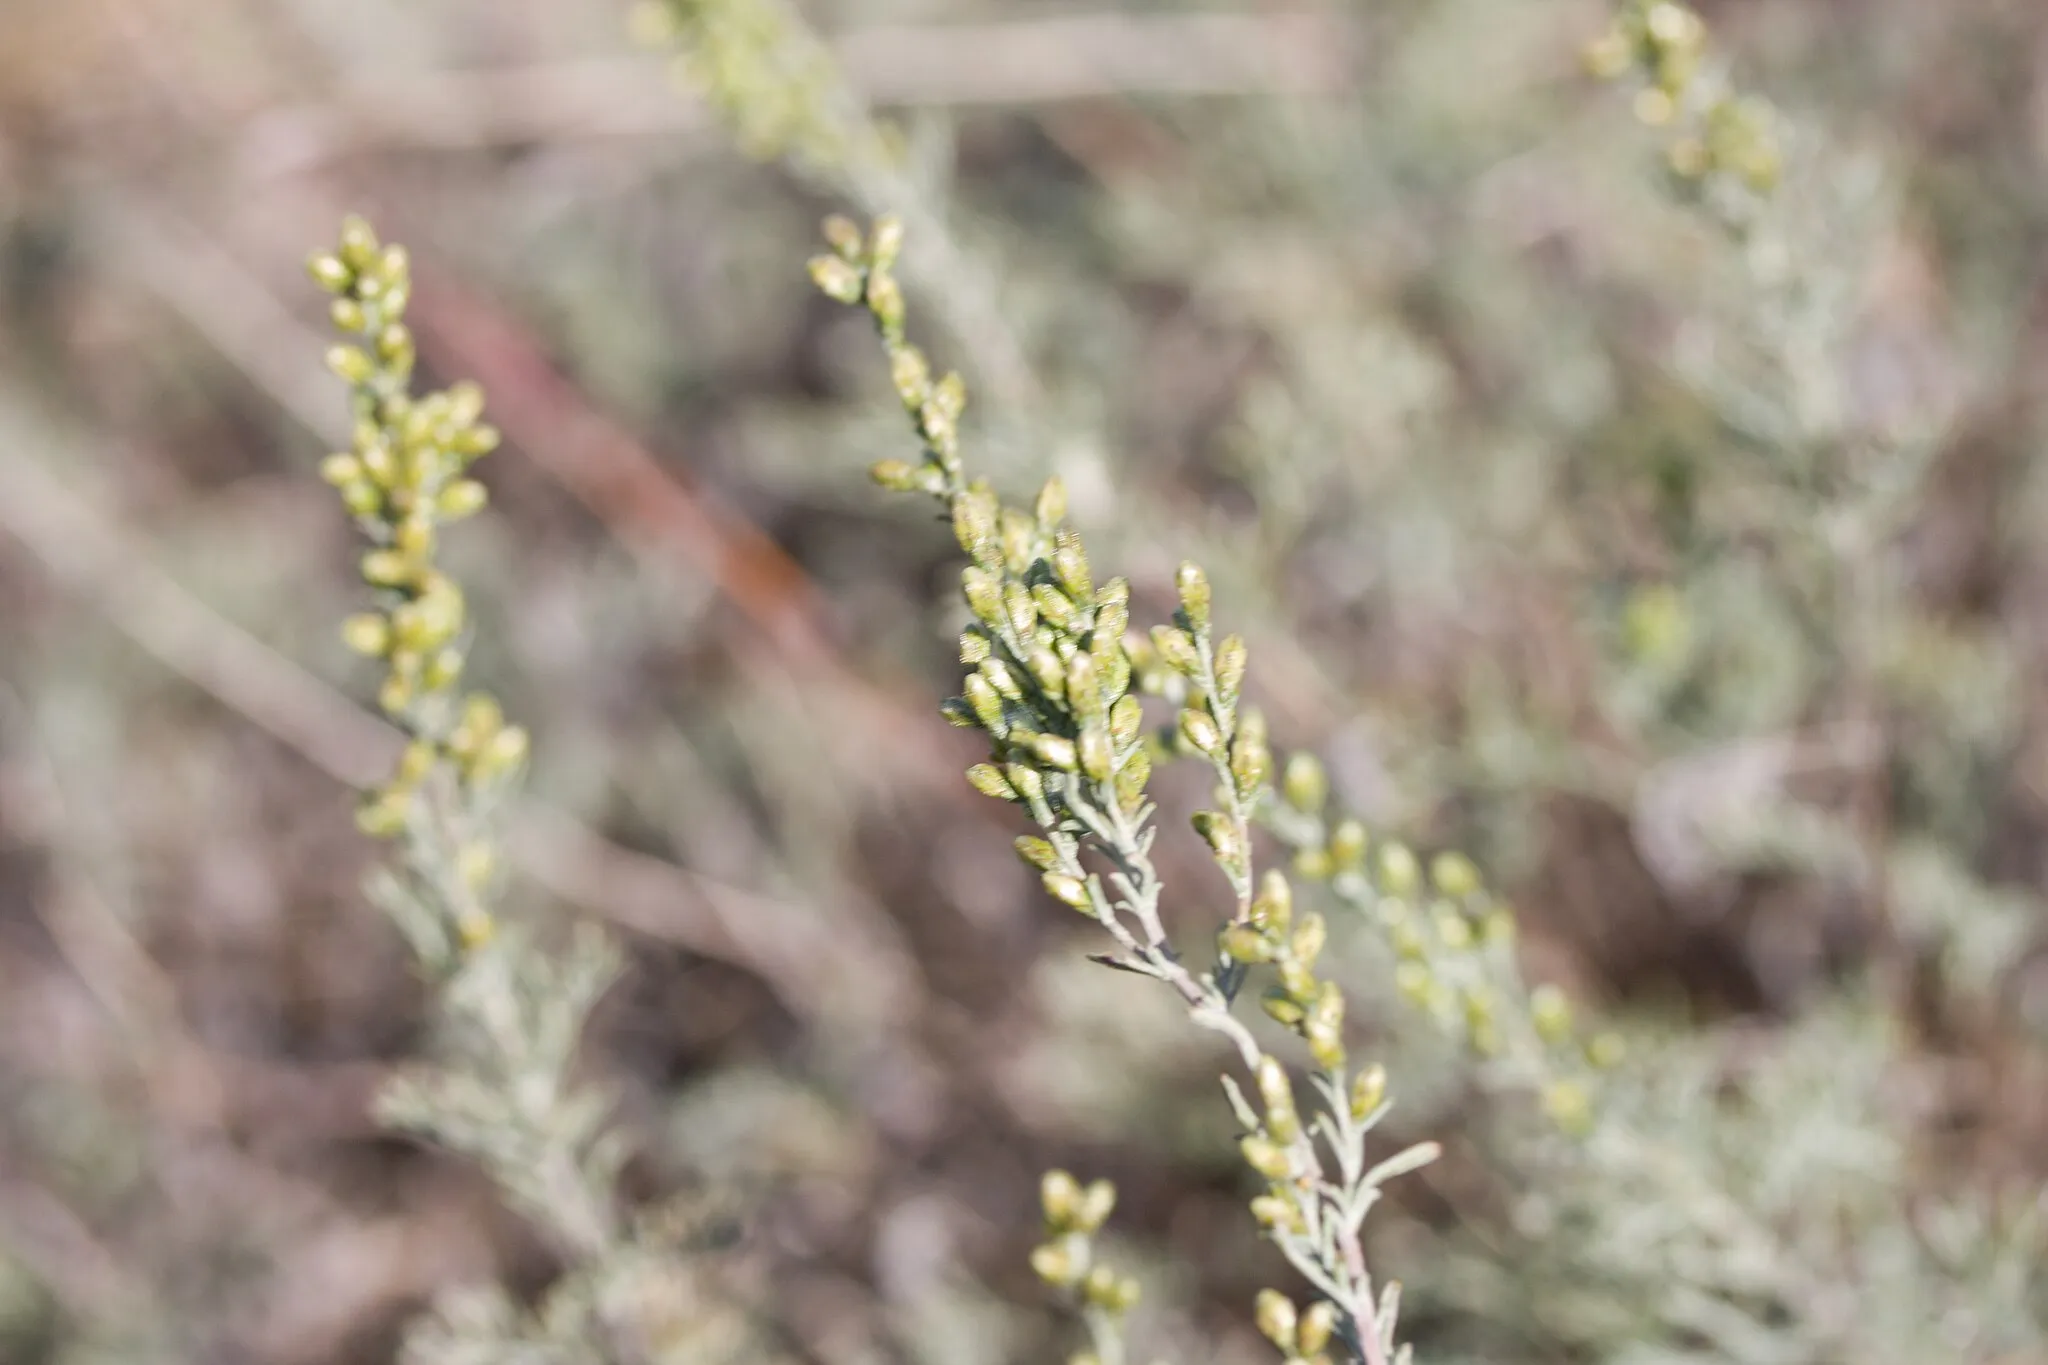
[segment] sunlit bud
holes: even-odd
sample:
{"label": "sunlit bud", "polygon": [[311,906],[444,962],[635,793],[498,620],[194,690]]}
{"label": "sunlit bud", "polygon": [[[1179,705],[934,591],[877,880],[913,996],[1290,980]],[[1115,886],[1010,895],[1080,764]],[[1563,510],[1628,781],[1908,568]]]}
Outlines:
{"label": "sunlit bud", "polygon": [[1297,1327],[1297,1311],[1293,1302],[1277,1290],[1266,1288],[1258,1292],[1255,1308],[1255,1321],[1260,1333],[1289,1356],[1296,1355]]}
{"label": "sunlit bud", "polygon": [[1275,955],[1275,945],[1268,937],[1246,924],[1234,923],[1222,930],[1219,936],[1219,945],[1232,960],[1244,963],[1270,962]]}
{"label": "sunlit bud", "polygon": [[1220,704],[1227,708],[1235,705],[1239,697],[1247,666],[1248,650],[1241,636],[1233,634],[1225,638],[1215,652],[1214,665]]}
{"label": "sunlit bud", "polygon": [[326,354],[326,362],[330,370],[349,384],[359,386],[367,383],[375,376],[376,368],[368,354],[359,347],[351,345],[338,345],[330,348]]}
{"label": "sunlit bud", "polygon": [[994,764],[978,763],[966,770],[966,775],[971,785],[983,795],[1007,801],[1018,799],[1018,795],[1000,770]]}
{"label": "sunlit bud", "polygon": [[1250,910],[1252,921],[1273,933],[1280,934],[1287,932],[1292,916],[1292,899],[1291,888],[1285,876],[1276,869],[1268,869],[1262,876]]}
{"label": "sunlit bud", "polygon": [[1306,965],[1312,966],[1325,946],[1327,935],[1326,922],[1320,914],[1311,912],[1302,916],[1291,937],[1290,945],[1293,955]]}
{"label": "sunlit bud", "polygon": [[1088,911],[1092,909],[1091,897],[1086,884],[1081,879],[1065,873],[1049,872],[1042,877],[1042,882],[1047,892],[1055,899],[1077,910]]}
{"label": "sunlit bud", "polygon": [[1099,724],[1083,727],[1077,745],[1081,770],[1093,781],[1099,783],[1109,782],[1115,774],[1114,749],[1107,730]]}
{"label": "sunlit bud", "polygon": [[1043,798],[1044,789],[1042,776],[1035,768],[1019,763],[1011,763],[1004,770],[1011,785],[1026,802],[1035,802]]}
{"label": "sunlit bud", "polygon": [[1129,586],[1125,579],[1118,577],[1107,581],[1096,595],[1096,611],[1094,628],[1098,637],[1111,643],[1120,643],[1129,626]]}
{"label": "sunlit bud", "polygon": [[350,287],[353,282],[354,272],[340,259],[335,255],[323,252],[314,254],[307,262],[308,273],[319,287],[331,293],[338,293]]}
{"label": "sunlit bud", "polygon": [[1078,602],[1087,603],[1092,599],[1094,592],[1089,563],[1079,535],[1071,530],[1064,528],[1058,532],[1051,563],[1055,574],[1063,590]]}
{"label": "sunlit bud", "polygon": [[841,256],[823,254],[812,257],[807,263],[808,273],[815,286],[827,296],[838,302],[849,305],[857,303],[862,297],[865,281],[862,271]]}
{"label": "sunlit bud", "polygon": [[1562,1042],[1570,1036],[1572,1026],[1570,1005],[1563,991],[1553,984],[1545,983],[1534,988],[1529,995],[1529,1007],[1531,1020],[1539,1036],[1544,1042],[1554,1045]]}
{"label": "sunlit bud", "polygon": [[1082,1198],[1080,1185],[1070,1173],[1062,1169],[1046,1171],[1041,1178],[1040,1191],[1043,1214],[1049,1229],[1064,1230],[1074,1223]]}
{"label": "sunlit bud", "polygon": [[1182,710],[1178,717],[1178,728],[1180,736],[1190,749],[1204,755],[1213,755],[1221,749],[1222,737],[1214,718],[1205,711],[1190,707]]}
{"label": "sunlit bud", "polygon": [[372,613],[360,613],[347,618],[342,625],[342,640],[352,651],[370,657],[380,657],[388,651],[391,641],[390,625],[383,616]]}
{"label": "sunlit bud", "polygon": [[1075,1224],[1084,1231],[1095,1232],[1106,1222],[1114,1207],[1116,1195],[1113,1183],[1099,1179],[1091,1182],[1082,1192],[1075,1214]]}
{"label": "sunlit bud", "polygon": [[1275,1021],[1289,1028],[1296,1028],[1304,1021],[1306,1011],[1283,989],[1275,989],[1264,993],[1261,998],[1261,1008]]}
{"label": "sunlit bud", "polygon": [[1346,819],[1339,822],[1331,832],[1329,852],[1336,869],[1345,870],[1357,868],[1363,861],[1369,842],[1367,833],[1362,823],[1353,819]]}
{"label": "sunlit bud", "polygon": [[1182,612],[1191,628],[1198,632],[1207,630],[1209,624],[1210,602],[1210,588],[1205,575],[1198,565],[1191,562],[1182,562],[1176,573],[1175,582]]}
{"label": "sunlit bud", "polygon": [[1398,843],[1387,843],[1380,848],[1377,861],[1378,883],[1385,892],[1392,895],[1405,897],[1416,891],[1420,881],[1420,869],[1414,854],[1405,845]]}
{"label": "sunlit bud", "polygon": [[1247,1165],[1258,1174],[1270,1180],[1284,1180],[1291,1172],[1291,1162],[1286,1150],[1270,1138],[1254,1133],[1240,1140],[1240,1150]]}
{"label": "sunlit bud", "polygon": [[[1109,734],[1116,747],[1120,751],[1129,747],[1139,735],[1143,721],[1142,705],[1137,697],[1127,694],[1120,697],[1109,711]],[[1070,672],[1069,685],[1070,698],[1076,693]]]}
{"label": "sunlit bud", "polygon": [[1350,1093],[1350,1110],[1354,1119],[1363,1120],[1378,1110],[1386,1098],[1388,1078],[1385,1068],[1379,1063],[1373,1063],[1360,1071],[1353,1082]]}
{"label": "sunlit bud", "polygon": [[1071,772],[1078,768],[1078,754],[1074,742],[1062,736],[1039,734],[1032,741],[1032,749],[1041,762],[1049,767]]}
{"label": "sunlit bud", "polygon": [[1311,814],[1320,812],[1327,798],[1328,788],[1326,774],[1321,764],[1313,755],[1303,752],[1290,756],[1286,764],[1281,784],[1283,797],[1296,809]]}
{"label": "sunlit bud", "polygon": [[1136,748],[1126,756],[1116,775],[1114,785],[1119,808],[1125,811],[1135,811],[1143,798],[1151,771],[1151,760],[1144,748]]}
{"label": "sunlit bud", "polygon": [[1154,626],[1151,632],[1151,642],[1159,657],[1169,668],[1184,675],[1191,675],[1199,670],[1200,662],[1193,639],[1184,631],[1173,626]]}
{"label": "sunlit bud", "polygon": [[1041,488],[1034,502],[1034,514],[1041,528],[1050,535],[1066,517],[1068,504],[1067,492],[1063,481],[1056,475],[1048,479]]}
{"label": "sunlit bud", "polygon": [[904,226],[900,218],[893,214],[885,213],[874,219],[870,236],[869,247],[870,260],[877,266],[885,268],[894,263],[900,253],[904,237]]}
{"label": "sunlit bud", "polygon": [[442,489],[436,499],[436,512],[442,520],[450,522],[460,520],[474,514],[486,505],[488,495],[484,485],[473,480],[463,479],[452,482]]}
{"label": "sunlit bud", "polygon": [[1030,591],[1040,617],[1055,629],[1064,632],[1071,631],[1076,623],[1077,614],[1072,600],[1056,587],[1042,583],[1033,586]]}
{"label": "sunlit bud", "polygon": [[1337,1310],[1333,1304],[1325,1300],[1316,1303],[1302,1315],[1297,1334],[1296,1353],[1302,1357],[1313,1357],[1319,1354],[1331,1339],[1337,1320]]}
{"label": "sunlit bud", "polygon": [[1028,865],[1041,872],[1054,870],[1058,861],[1057,851],[1049,841],[1036,836],[1020,836],[1015,842],[1014,846],[1020,858]]}
{"label": "sunlit bud", "polygon": [[860,229],[851,219],[839,214],[827,216],[822,225],[822,233],[829,245],[842,257],[849,260],[857,259],[863,252],[865,245]]}

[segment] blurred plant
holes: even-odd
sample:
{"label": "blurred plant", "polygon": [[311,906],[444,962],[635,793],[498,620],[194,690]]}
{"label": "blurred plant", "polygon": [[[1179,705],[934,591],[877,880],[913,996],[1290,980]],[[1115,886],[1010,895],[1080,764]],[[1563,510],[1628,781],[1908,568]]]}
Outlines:
{"label": "blurred plant", "polygon": [[616,1183],[625,1143],[608,1124],[609,1098],[572,1078],[586,1018],[619,973],[618,951],[594,925],[577,925],[562,948],[546,946],[530,925],[502,925],[494,909],[500,878],[498,817],[513,794],[530,746],[489,694],[460,688],[472,629],[461,588],[437,566],[440,528],[479,511],[487,496],[469,470],[499,439],[481,420],[484,395],[472,383],[417,396],[410,389],[416,350],[404,317],[412,288],[405,249],[381,244],[366,221],[350,217],[335,249],[310,259],[311,276],[332,295],[332,322],[348,339],[328,352],[329,367],[351,386],[355,418],[353,449],[327,457],[321,468],[371,545],[359,566],[378,606],[345,622],[343,640],[387,669],[377,700],[409,737],[392,778],[365,798],[358,817],[366,833],[398,841],[399,864],[375,876],[370,891],[404,934],[435,996],[433,1062],[413,1068],[379,1097],[383,1120],[476,1161],[519,1211],[545,1233],[568,1267],[535,1310],[522,1309],[495,1287],[453,1292],[407,1334],[405,1357],[422,1365],[518,1360],[566,1365],[720,1360],[753,1343],[742,1317],[706,1298],[679,1251],[692,1231],[681,1204],[654,1217],[623,1218]]}
{"label": "blurred plant", "polygon": [[[962,593],[975,621],[959,638],[966,684],[943,708],[951,723],[987,734],[992,758],[967,770],[970,783],[983,794],[1022,805],[1042,833],[1018,838],[1017,851],[1055,899],[1096,921],[1117,945],[1103,965],[1161,981],[1181,998],[1193,1023],[1228,1038],[1260,1098],[1256,1110],[1232,1077],[1223,1078],[1247,1166],[1267,1183],[1251,1209],[1261,1228],[1327,1302],[1308,1317],[1368,1365],[1407,1358],[1395,1344],[1398,1284],[1375,1289],[1359,1233],[1385,1182],[1435,1159],[1435,1143],[1418,1144],[1368,1167],[1366,1137],[1387,1111],[1383,1070],[1347,1068],[1342,988],[1313,970],[1327,938],[1321,915],[1295,915],[1289,882],[1277,869],[1254,875],[1251,818],[1268,787],[1272,760],[1262,716],[1239,705],[1248,661],[1243,639],[1213,635],[1209,582],[1198,566],[1185,562],[1175,576],[1180,608],[1145,641],[1130,634],[1130,588],[1122,578],[1096,585],[1080,535],[1066,524],[1066,493],[1056,477],[1042,488],[1030,510],[1004,506],[985,481],[967,479],[958,446],[966,386],[955,372],[935,379],[924,353],[905,339],[905,300],[893,270],[905,230],[886,215],[865,235],[846,218],[828,219],[824,231],[833,251],[810,261],[811,277],[830,298],[867,310],[881,339],[893,384],[923,448],[920,460],[884,459],[871,472],[884,488],[930,495],[945,507],[970,564],[962,573]],[[1217,776],[1216,808],[1196,812],[1192,823],[1234,891],[1235,910],[1220,932],[1214,966],[1197,975],[1168,941],[1161,914],[1164,888],[1150,855],[1156,832],[1147,787],[1156,754],[1205,758]],[[1269,965],[1278,981],[1263,999],[1267,1014],[1302,1038],[1316,1067],[1310,1077],[1315,1107],[1303,1117],[1289,1071],[1231,1011],[1241,985],[1256,965]],[[1170,731],[1148,736],[1132,676],[1155,660],[1179,679],[1184,702]],[[1269,1336],[1293,1357],[1300,1353],[1291,1303],[1271,1290],[1261,1304]],[[1107,876],[1084,865],[1084,853],[1106,860]],[[1272,1305],[1288,1304],[1285,1333]]]}
{"label": "blurred plant", "polygon": [[1114,1208],[1115,1189],[1107,1180],[1096,1180],[1083,1188],[1069,1172],[1055,1169],[1044,1174],[1040,1188],[1045,1240],[1032,1250],[1031,1265],[1044,1281],[1069,1292],[1080,1312],[1092,1347],[1069,1358],[1068,1365],[1124,1365],[1123,1319],[1139,1298],[1139,1284],[1098,1259],[1093,1240]]}

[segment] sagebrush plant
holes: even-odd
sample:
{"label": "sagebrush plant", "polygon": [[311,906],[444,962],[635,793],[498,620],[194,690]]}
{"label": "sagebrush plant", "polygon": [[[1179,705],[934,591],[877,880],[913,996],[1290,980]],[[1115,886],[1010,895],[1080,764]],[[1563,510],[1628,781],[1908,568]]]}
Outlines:
{"label": "sagebrush plant", "polygon": [[332,295],[331,320],[345,338],[328,353],[328,366],[350,386],[355,422],[352,449],[329,456],[320,467],[369,543],[358,568],[377,605],[343,624],[345,643],[385,667],[377,702],[408,737],[391,779],[363,797],[358,819],[365,832],[397,843],[397,863],[374,878],[370,890],[406,937],[433,997],[433,1053],[385,1089],[378,1102],[382,1119],[477,1163],[517,1209],[545,1234],[566,1265],[539,1306],[524,1308],[496,1284],[456,1288],[406,1335],[406,1359],[425,1365],[514,1360],[582,1365],[724,1360],[751,1344],[745,1319],[710,1295],[681,1253],[694,1228],[683,1202],[629,1218],[616,1186],[626,1144],[609,1122],[610,1097],[575,1078],[578,1049],[590,1011],[619,974],[619,951],[595,925],[577,924],[564,944],[498,913],[504,818],[531,746],[492,695],[463,684],[473,627],[460,585],[438,565],[441,530],[479,511],[488,499],[471,466],[499,443],[474,383],[418,395],[411,390],[416,345],[404,319],[411,292],[409,255],[353,216],[343,224],[338,246],[310,258],[310,275]]}
{"label": "sagebrush plant", "polygon": [[[1245,1162],[1267,1185],[1250,1210],[1287,1259],[1322,1297],[1303,1314],[1279,1289],[1261,1291],[1260,1329],[1291,1358],[1316,1358],[1332,1343],[1369,1365],[1409,1358],[1397,1341],[1398,1281],[1378,1281],[1366,1263],[1361,1228],[1387,1180],[1434,1159],[1436,1144],[1420,1143],[1371,1164],[1366,1140],[1388,1110],[1384,1069],[1349,1065],[1343,987],[1315,971],[1328,931],[1320,913],[1296,910],[1286,874],[1254,867],[1253,816],[1270,791],[1273,757],[1262,716],[1242,703],[1249,651],[1239,635],[1215,635],[1210,586],[1199,565],[1183,562],[1175,577],[1179,609],[1142,639],[1131,634],[1131,586],[1121,577],[1097,583],[1058,478],[1047,481],[1028,509],[1004,505],[986,481],[968,478],[960,449],[965,383],[955,371],[936,376],[922,351],[906,339],[904,295],[893,271],[905,235],[900,221],[884,216],[866,234],[844,217],[826,222],[831,253],[811,261],[812,278],[830,298],[866,310],[880,336],[892,383],[922,447],[918,460],[884,459],[871,472],[880,485],[936,499],[968,558],[961,591],[975,622],[960,636],[963,694],[945,704],[950,721],[986,733],[992,756],[966,774],[978,792],[1019,805],[1042,833],[1018,838],[1017,850],[1055,900],[1096,921],[1115,943],[1103,965],[1159,981],[1180,997],[1193,1024],[1228,1039],[1260,1101],[1255,1107],[1234,1078],[1223,1078]],[[1216,776],[1215,805],[1192,819],[1232,891],[1233,909],[1217,933],[1211,966],[1190,968],[1168,938],[1162,914],[1165,889],[1151,857],[1156,809],[1147,790],[1154,762],[1175,753],[1204,759]],[[1239,992],[1258,967],[1272,969],[1264,1010],[1306,1043],[1312,1103],[1301,1106],[1292,1072],[1233,1011]],[[1163,735],[1150,732],[1134,682],[1153,664],[1178,680],[1175,721]],[[1038,1257],[1039,1273],[1066,1286],[1089,1272],[1079,1256]],[[1119,1301],[1119,1281],[1086,1291],[1100,1307]],[[1106,873],[1083,862],[1090,853],[1105,861]]]}

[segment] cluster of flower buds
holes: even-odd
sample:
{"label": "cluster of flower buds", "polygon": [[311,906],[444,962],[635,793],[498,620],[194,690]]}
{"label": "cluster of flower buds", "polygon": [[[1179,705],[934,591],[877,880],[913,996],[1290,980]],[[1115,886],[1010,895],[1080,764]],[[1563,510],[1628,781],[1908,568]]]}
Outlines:
{"label": "cluster of flower buds", "polygon": [[[408,255],[400,246],[381,244],[367,222],[353,216],[344,223],[337,248],[311,257],[308,273],[330,294],[332,323],[348,338],[328,351],[328,365],[351,387],[355,420],[351,449],[328,456],[320,468],[371,543],[360,562],[361,577],[377,594],[377,609],[349,617],[341,631],[347,646],[386,665],[378,703],[412,735],[390,781],[368,795],[358,814],[364,830],[380,837],[395,837],[410,828],[426,785],[443,771],[472,794],[490,790],[522,766],[529,745],[524,729],[506,724],[497,703],[484,693],[462,695],[458,686],[467,655],[468,613],[463,591],[437,564],[439,529],[478,512],[487,500],[483,486],[468,475],[472,465],[499,443],[497,431],[481,422],[484,395],[471,383],[415,397],[409,390],[416,348],[404,318],[411,291]],[[463,853],[463,874],[480,883],[489,873],[488,848]]]}
{"label": "cluster of flower buds", "polygon": [[1638,82],[1634,110],[1644,123],[1678,130],[1666,149],[1670,168],[1682,181],[1696,185],[1715,178],[1731,179],[1759,195],[1774,189],[1784,169],[1775,112],[1767,102],[1730,91],[1716,73],[1709,71],[1708,31],[1697,12],[1676,0],[1625,0],[1605,33],[1588,47],[1586,60],[1593,73],[1609,80],[1633,76]]}
{"label": "cluster of flower buds", "polygon": [[[1610,1032],[1582,1038],[1564,993],[1552,984],[1526,989],[1512,953],[1516,925],[1512,911],[1488,890],[1472,860],[1454,851],[1439,852],[1425,862],[1401,842],[1372,840],[1361,821],[1328,817],[1328,777],[1313,756],[1295,753],[1286,762],[1280,784],[1281,801],[1265,809],[1272,831],[1295,850],[1295,870],[1306,878],[1328,882],[1338,900],[1359,912],[1381,932],[1395,959],[1394,980],[1400,995],[1486,1058],[1512,1057],[1542,1079],[1545,1106],[1562,1127],[1581,1130],[1592,1117],[1585,1072],[1610,1068],[1621,1060],[1621,1040]],[[1281,1001],[1276,1016],[1289,1023],[1288,1004]]]}
{"label": "cluster of flower buds", "polygon": [[1140,1288],[1136,1281],[1096,1259],[1094,1240],[1116,1203],[1114,1187],[1107,1180],[1096,1180],[1083,1187],[1068,1171],[1055,1169],[1042,1176],[1040,1191],[1044,1223],[1044,1240],[1031,1252],[1032,1269],[1048,1284],[1074,1292],[1085,1308],[1094,1308],[1116,1319],[1130,1310],[1138,1301]]}
{"label": "cluster of flower buds", "polygon": [[[813,258],[809,271],[821,290],[838,301],[867,308],[883,338],[893,385],[925,449],[922,461],[885,459],[870,470],[877,483],[893,490],[925,493],[946,502],[959,545],[970,561],[962,571],[962,595],[975,620],[960,637],[960,660],[971,670],[943,710],[954,724],[983,730],[991,738],[991,759],[968,769],[968,780],[982,793],[1048,814],[1083,796],[1097,809],[1137,816],[1152,768],[1127,650],[1130,592],[1123,578],[1095,584],[1080,536],[1066,523],[1067,497],[1059,479],[1048,480],[1028,509],[1003,505],[984,480],[966,481],[959,456],[959,422],[965,403],[965,386],[956,372],[935,378],[923,353],[904,339],[902,291],[891,271],[902,241],[901,224],[884,216],[866,237],[847,219],[833,217],[824,228],[833,253]],[[1049,892],[1064,903],[1094,915],[1094,893],[1047,839],[1020,838],[1019,855],[1040,872]]]}
{"label": "cluster of flower buds", "polygon": [[1260,1332],[1285,1354],[1285,1365],[1329,1365],[1330,1358],[1325,1354],[1338,1322],[1338,1312],[1329,1301],[1319,1301],[1305,1311],[1299,1310],[1293,1301],[1279,1291],[1268,1288],[1260,1291],[1255,1302],[1255,1322]]}
{"label": "cluster of flower buds", "polygon": [[790,155],[811,166],[835,166],[844,160],[867,126],[855,113],[834,61],[815,35],[789,12],[751,0],[642,0],[629,13],[629,30],[636,43],[651,50],[675,52],[674,75],[678,84],[697,93],[725,121],[744,153],[763,161]]}

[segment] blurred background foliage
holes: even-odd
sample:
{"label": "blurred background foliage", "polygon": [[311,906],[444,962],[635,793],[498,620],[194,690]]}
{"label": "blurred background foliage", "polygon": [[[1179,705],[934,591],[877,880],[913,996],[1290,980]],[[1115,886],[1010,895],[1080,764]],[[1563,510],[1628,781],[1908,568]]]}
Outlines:
{"label": "blurred background foliage", "polygon": [[[531,1297],[557,1273],[549,1252],[472,1171],[379,1130],[369,1102],[421,1040],[425,1003],[396,933],[358,891],[374,856],[350,812],[394,751],[333,628],[356,602],[349,531],[311,470],[348,432],[301,259],[355,208],[413,247],[422,369],[482,381],[508,440],[488,475],[494,502],[447,550],[486,626],[472,668],[534,732],[533,795],[511,840],[527,915],[609,923],[628,965],[589,1027],[582,1066],[616,1096],[635,1199],[696,1194],[737,1211],[710,1262],[798,1359],[978,1364],[1062,1357],[1071,1329],[1026,1268],[1046,1166],[1117,1180],[1116,1256],[1146,1282],[1136,1348],[1178,1361],[1268,1359],[1248,1310],[1278,1259],[1255,1240],[1206,1041],[1170,1005],[1079,960],[1087,935],[1012,857],[1013,822],[959,779],[975,748],[934,716],[953,679],[952,536],[861,476],[901,438],[861,324],[813,295],[801,269],[823,211],[899,207],[913,228],[904,268],[938,356],[967,370],[982,466],[1014,495],[1059,472],[1096,555],[1157,616],[1184,555],[1210,569],[1219,619],[1245,632],[1276,743],[1322,752],[1344,805],[1423,847],[1467,850],[1518,909],[1523,966],[1629,1040],[1591,1148],[1531,1135],[1525,1098],[1403,1009],[1366,923],[1340,919],[1337,944],[1392,1070],[1400,1130],[1449,1148],[1377,1218],[1376,1262],[1404,1280],[1419,1355],[1437,1361],[2048,1362],[2048,282],[2048,9],[2004,0],[1729,0],[1700,7],[1738,82],[1779,109],[1786,169],[1767,207],[1735,225],[1667,170],[1668,140],[1582,62],[1611,17],[1599,0],[1433,0],[1102,9],[892,0],[807,5],[830,59],[889,128],[790,167],[762,160],[787,126],[732,136],[617,6],[538,0],[0,0],[0,1360],[346,1362],[391,1359],[408,1316],[450,1287],[495,1281]],[[1224,899],[1188,850],[1161,849],[1183,913],[1196,936]],[[1168,774],[1169,813],[1193,809],[1199,784]]]}

